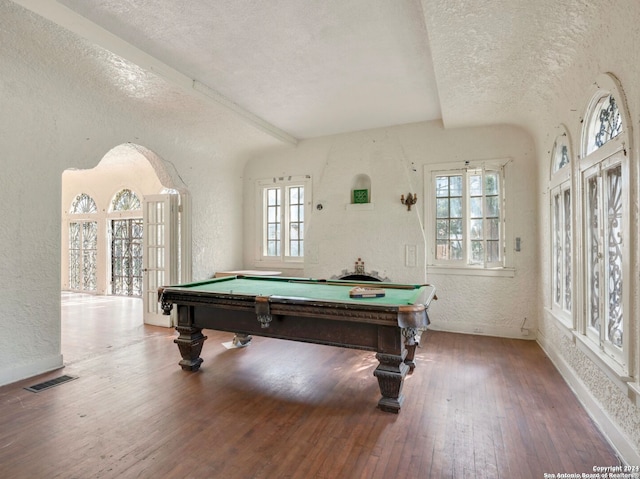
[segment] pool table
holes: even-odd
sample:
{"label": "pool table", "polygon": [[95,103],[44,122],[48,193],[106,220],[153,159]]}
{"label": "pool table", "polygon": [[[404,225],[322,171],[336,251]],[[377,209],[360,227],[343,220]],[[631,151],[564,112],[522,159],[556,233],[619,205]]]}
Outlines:
{"label": "pool table", "polygon": [[[203,329],[226,331],[236,334],[235,341],[242,345],[248,344],[252,335],[374,351],[379,363],[373,374],[377,377],[382,397],[377,404],[381,410],[398,413],[403,401],[402,387],[406,374],[415,368],[414,358],[418,331],[425,330],[429,322],[427,311],[431,300],[435,298],[435,288],[430,285],[410,285],[390,283],[255,276],[228,276],[184,285],[159,287],[158,299],[165,314],[170,314],[173,305],[177,305],[177,344],[183,359],[179,363],[184,370],[197,371],[203,361],[200,355],[206,336],[202,334]],[[353,298],[349,293],[355,287],[384,289],[383,297]]]}

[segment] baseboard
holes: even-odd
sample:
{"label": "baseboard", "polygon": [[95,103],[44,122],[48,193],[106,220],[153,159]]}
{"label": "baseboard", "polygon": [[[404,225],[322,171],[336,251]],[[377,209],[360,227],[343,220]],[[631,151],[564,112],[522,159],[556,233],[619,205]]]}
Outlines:
{"label": "baseboard", "polygon": [[429,326],[430,330],[455,333],[490,336],[495,337],[500,337],[513,339],[536,340],[535,332],[530,329],[526,324],[522,327],[516,326],[504,326],[480,324],[476,323],[454,322],[443,322],[433,321]]}
{"label": "baseboard", "polygon": [[162,327],[169,328],[173,327],[171,316],[163,316],[160,318],[152,318],[145,320],[145,324]]}
{"label": "baseboard", "polygon": [[627,465],[636,465],[640,464],[640,455],[626,435],[609,416],[605,411],[601,409],[588,389],[574,371],[566,362],[562,356],[558,354],[552,344],[547,341],[543,334],[539,332],[537,336],[537,342],[552,362],[563,378],[572,390],[589,415],[596,424],[609,443],[615,450],[622,461]]}
{"label": "baseboard", "polygon": [[55,355],[49,357],[30,362],[26,364],[0,369],[0,386],[12,383],[54,370],[64,367],[62,355]]}

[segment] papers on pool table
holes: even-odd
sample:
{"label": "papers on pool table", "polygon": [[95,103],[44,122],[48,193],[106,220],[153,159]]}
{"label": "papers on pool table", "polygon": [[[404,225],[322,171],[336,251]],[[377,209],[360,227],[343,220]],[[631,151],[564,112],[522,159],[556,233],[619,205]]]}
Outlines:
{"label": "papers on pool table", "polygon": [[381,288],[356,287],[355,287],[350,290],[349,295],[352,298],[370,298],[385,297],[385,290]]}

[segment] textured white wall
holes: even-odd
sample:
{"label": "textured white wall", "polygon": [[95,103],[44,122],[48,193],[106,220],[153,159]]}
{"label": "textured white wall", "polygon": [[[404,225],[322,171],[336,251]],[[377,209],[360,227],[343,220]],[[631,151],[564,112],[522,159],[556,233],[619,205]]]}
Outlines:
{"label": "textured white wall", "polygon": [[640,9],[637,2],[623,1],[610,4],[599,12],[599,29],[591,31],[581,44],[577,45],[556,84],[541,99],[539,112],[530,126],[536,140],[538,179],[536,197],[540,220],[538,240],[540,247],[540,303],[548,309],[551,299],[549,259],[550,255],[549,227],[550,217],[548,186],[551,150],[556,136],[561,132],[557,125],[563,124],[567,127],[575,158],[580,152],[580,144],[582,121],[596,81],[601,74],[611,72],[621,83],[629,110],[631,123],[625,126],[631,130],[631,144],[626,146],[631,159],[633,180],[630,201],[632,241],[628,246],[631,253],[631,275],[629,283],[623,286],[631,295],[630,309],[624,312],[635,323],[633,329],[624,333],[630,335],[634,356],[630,381],[623,381],[576,340],[571,331],[564,327],[546,310],[540,320],[539,341],[601,428],[627,461],[636,465],[640,463],[640,318],[640,227],[638,210],[640,197],[640,124],[638,120],[640,111],[640,64],[637,57],[640,50]]}
{"label": "textured white wall", "polygon": [[[434,329],[534,339],[539,309],[537,302],[537,226],[535,188],[535,153],[532,139],[522,129],[506,126],[445,130],[439,122],[428,122],[307,140],[294,147],[285,147],[256,157],[247,163],[245,170],[245,267],[256,267],[256,216],[255,180],[272,176],[310,174],[313,179],[313,206],[305,244],[307,255],[302,275],[312,277],[330,277],[346,268],[353,271],[353,263],[359,256],[364,260],[367,271],[377,270],[380,276],[403,282],[427,281],[437,285],[439,300],[431,305],[431,317]],[[454,276],[432,273],[425,265],[425,251],[431,240],[423,235],[424,198],[432,193],[429,185],[424,185],[425,165],[510,157],[511,181],[507,186],[510,210],[509,235],[522,237],[522,251],[514,256],[515,277]],[[373,210],[355,210],[348,207],[352,181],[358,173],[370,176]],[[417,245],[417,263],[414,268],[405,266],[405,248],[407,244]],[[417,192],[419,200],[410,213],[400,202],[400,195]],[[520,329],[525,318],[529,334],[524,334]],[[320,212],[314,207],[319,203],[324,205]]]}
{"label": "textured white wall", "polygon": [[[60,345],[61,207],[61,178],[64,170],[70,168],[92,168],[115,146],[129,142],[145,146],[173,166],[191,194],[193,217],[193,278],[202,279],[218,270],[236,268],[242,263],[242,167],[249,151],[274,145],[275,141],[224,110],[203,107],[202,102],[170,90],[162,80],[133,67],[9,2],[1,0],[2,24],[0,31],[0,132],[0,202],[3,214],[3,226],[0,230],[0,249],[2,268],[0,279],[0,386],[63,365]],[[98,60],[123,76],[117,86],[89,73]]]}

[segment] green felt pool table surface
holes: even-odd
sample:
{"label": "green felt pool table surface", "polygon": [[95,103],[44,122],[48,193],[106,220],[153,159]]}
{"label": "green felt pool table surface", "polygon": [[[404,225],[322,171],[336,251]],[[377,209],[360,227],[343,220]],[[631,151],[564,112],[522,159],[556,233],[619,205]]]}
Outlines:
{"label": "green felt pool table surface", "polygon": [[[205,281],[170,287],[170,289],[201,293],[258,296],[266,296],[275,299],[280,298],[334,302],[368,305],[402,306],[415,304],[425,297],[425,293],[431,293],[431,288],[424,285],[405,285],[386,283],[334,280],[328,281],[300,278],[237,276],[229,276]],[[385,289],[385,296],[370,298],[350,298],[349,291],[356,286]]]}

